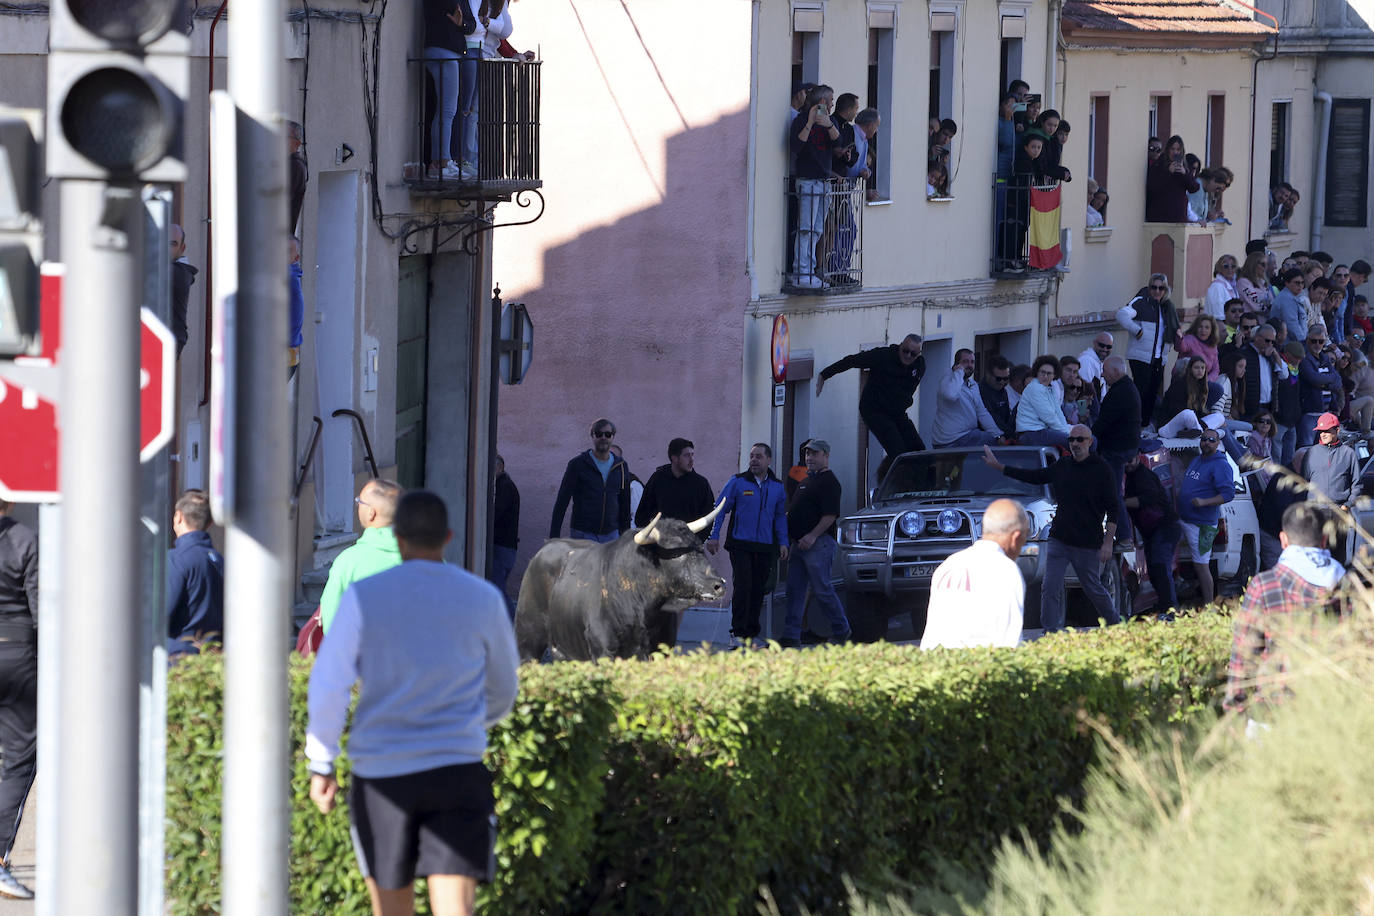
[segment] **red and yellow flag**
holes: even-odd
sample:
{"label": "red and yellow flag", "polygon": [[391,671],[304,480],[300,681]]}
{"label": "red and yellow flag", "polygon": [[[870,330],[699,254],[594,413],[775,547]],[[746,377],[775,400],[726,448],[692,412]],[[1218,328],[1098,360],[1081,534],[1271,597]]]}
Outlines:
{"label": "red and yellow flag", "polygon": [[1060,215],[1061,195],[1060,186],[1057,182],[1052,188],[1044,189],[1033,186],[1030,191],[1031,209],[1029,231],[1029,265],[1035,269],[1051,269],[1060,263],[1062,256],[1060,245]]}

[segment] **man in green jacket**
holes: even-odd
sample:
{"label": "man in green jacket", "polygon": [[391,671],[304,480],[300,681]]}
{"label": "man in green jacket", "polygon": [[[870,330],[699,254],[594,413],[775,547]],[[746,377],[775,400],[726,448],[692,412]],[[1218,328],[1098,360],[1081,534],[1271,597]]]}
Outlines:
{"label": "man in green jacket", "polygon": [[366,483],[355,501],[362,534],[356,543],[339,554],[331,566],[329,575],[321,600],[321,623],[327,636],[344,591],[355,582],[399,565],[403,561],[391,526],[396,507],[403,490],[395,481],[377,478]]}

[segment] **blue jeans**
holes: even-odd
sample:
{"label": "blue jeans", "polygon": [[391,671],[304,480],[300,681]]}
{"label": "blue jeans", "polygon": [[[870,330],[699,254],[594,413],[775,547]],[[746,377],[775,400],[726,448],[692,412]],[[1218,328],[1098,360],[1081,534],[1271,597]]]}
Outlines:
{"label": "blue jeans", "polygon": [[507,589],[508,578],[516,563],[517,551],[513,548],[496,545],[492,545],[491,573],[489,579],[501,592],[506,601],[508,612],[513,620],[514,614],[514,605],[509,596]]}
{"label": "blue jeans", "polygon": [[1225,422],[1222,434],[1224,446],[1233,460],[1239,465],[1243,452],[1242,448],[1234,435],[1235,431],[1253,431],[1253,425],[1248,422],[1227,418]]}
{"label": "blue jeans", "polygon": [[1048,540],[1045,578],[1042,588],[1041,611],[1042,625],[1047,632],[1063,630],[1065,621],[1064,584],[1067,567],[1072,564],[1083,590],[1092,602],[1100,617],[1110,624],[1120,623],[1120,618],[1101,579],[1102,565],[1098,559],[1098,549],[1072,547],[1052,537]]}
{"label": "blue jeans", "polygon": [[1162,611],[1178,607],[1178,602],[1173,574],[1173,567],[1175,552],[1182,535],[1182,528],[1177,520],[1160,527],[1145,540],[1146,557],[1148,575],[1158,598],[1157,610]]}
{"label": "blue jeans", "polygon": [[1026,445],[1067,447],[1067,433],[1047,428],[1027,431],[1017,433],[1016,437],[1019,444]]}
{"label": "blue jeans", "polygon": [[960,436],[951,442],[941,443],[935,443],[936,448],[973,446],[994,444],[1000,434],[996,432],[989,432],[979,429],[975,429]]}
{"label": "blue jeans", "polygon": [[478,152],[477,135],[478,62],[481,57],[481,48],[467,48],[457,63],[459,68],[459,85],[457,99],[457,115],[453,122],[451,145],[454,159],[476,165]]}
{"label": "blue jeans", "polygon": [[1302,448],[1309,447],[1315,443],[1316,439],[1315,425],[1322,413],[1304,413],[1297,430],[1297,437],[1296,448]]}
{"label": "blue jeans", "polygon": [[794,269],[798,281],[806,285],[817,272],[816,245],[824,229],[828,211],[827,182],[819,179],[797,179],[795,183],[798,203],[798,224],[795,242]]}
{"label": "blue jeans", "polygon": [[458,110],[460,86],[460,58],[454,51],[436,47],[425,47],[424,52],[425,67],[433,81],[436,95],[435,113],[431,123],[431,148],[430,157],[432,161],[442,161],[451,159],[451,140],[454,118]]}
{"label": "blue jeans", "polygon": [[787,604],[783,635],[785,639],[800,640],[808,585],[828,617],[834,637],[846,636],[851,630],[842,605],[831,581],[831,572],[837,548],[836,540],[827,534],[819,536],[809,551],[794,545],[790,553],[787,581]]}
{"label": "blue jeans", "polygon": [[1272,459],[1286,466],[1290,466],[1296,449],[1296,428],[1292,426],[1285,426],[1275,422],[1274,443],[1272,449]]}
{"label": "blue jeans", "polygon": [[616,540],[620,537],[620,533],[614,531],[599,535],[588,532],[570,528],[569,532],[569,536],[574,539],[582,539],[600,543],[610,543]]}

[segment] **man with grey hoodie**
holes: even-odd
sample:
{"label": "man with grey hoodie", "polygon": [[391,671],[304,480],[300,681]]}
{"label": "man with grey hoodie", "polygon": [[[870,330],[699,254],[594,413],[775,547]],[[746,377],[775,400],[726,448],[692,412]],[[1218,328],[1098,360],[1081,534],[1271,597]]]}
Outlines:
{"label": "man with grey hoodie", "polygon": [[1341,429],[1339,420],[1333,413],[1323,413],[1317,420],[1314,431],[1318,434],[1318,443],[1307,450],[1303,470],[1311,485],[1307,498],[1312,501],[1328,501],[1345,509],[1354,503],[1360,492],[1360,479],[1358,458],[1354,450],[1341,442]]}

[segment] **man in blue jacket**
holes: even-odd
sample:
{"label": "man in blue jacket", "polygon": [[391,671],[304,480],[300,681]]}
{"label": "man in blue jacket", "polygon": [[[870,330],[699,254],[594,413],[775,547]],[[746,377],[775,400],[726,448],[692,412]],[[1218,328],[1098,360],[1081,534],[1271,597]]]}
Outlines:
{"label": "man in blue jacket", "polygon": [[1198,580],[1203,604],[1210,604],[1214,597],[1214,585],[1210,570],[1211,549],[1218,530],[1220,505],[1234,499],[1235,492],[1233,471],[1225,456],[1219,453],[1220,433],[1211,429],[1203,431],[1199,441],[1200,453],[1184,472],[1178,495],[1178,508],[1184,536]]}
{"label": "man in blue jacket", "polygon": [[208,530],[212,522],[208,498],[202,490],[186,490],[178,500],[174,507],[173,530],[177,538],[168,554],[167,619],[168,635],[167,650],[169,657],[185,654],[198,654],[200,643],[211,637],[221,641],[224,627],[223,606],[224,565],[222,557],[213,546]]}
{"label": "man in blue jacket", "polygon": [[592,448],[579,454],[568,462],[554,505],[549,538],[559,538],[568,503],[572,502],[572,516],[569,527],[569,537],[605,543],[613,541],[631,527],[629,485],[632,476],[626,462],[611,451],[611,445],[616,433],[615,424],[604,418],[596,421],[591,428]]}
{"label": "man in blue jacket", "polygon": [[749,454],[748,469],[728,481],[721,494],[723,509],[717,516],[705,548],[713,555],[718,552],[720,532],[727,512],[731,519],[726,544],[731,563],[734,587],[731,634],[737,645],[748,644],[761,634],[760,618],[766,587],[770,578],[775,557],[786,558],[788,553],[785,486],[771,471],[771,447],[765,443],[754,443]]}

